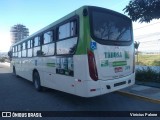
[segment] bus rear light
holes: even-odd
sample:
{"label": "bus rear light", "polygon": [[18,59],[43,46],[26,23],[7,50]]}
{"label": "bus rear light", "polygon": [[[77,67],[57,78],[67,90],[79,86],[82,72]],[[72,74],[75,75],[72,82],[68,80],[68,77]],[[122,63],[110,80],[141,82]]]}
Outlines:
{"label": "bus rear light", "polygon": [[94,54],[92,51],[88,50],[87,53],[88,51],[88,59],[89,69],[90,77],[95,81],[99,80],[98,79],[98,77],[97,70],[96,63],[95,59]]}

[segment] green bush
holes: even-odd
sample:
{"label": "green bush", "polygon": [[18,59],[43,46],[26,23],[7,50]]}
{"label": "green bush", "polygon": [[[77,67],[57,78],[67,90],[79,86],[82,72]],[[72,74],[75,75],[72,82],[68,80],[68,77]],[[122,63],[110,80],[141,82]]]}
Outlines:
{"label": "green bush", "polygon": [[5,58],[0,58],[0,62],[5,62]]}
{"label": "green bush", "polygon": [[140,69],[136,70],[136,80],[146,82],[160,82],[160,72],[156,72],[150,68],[148,66],[147,69],[144,69],[144,67],[141,71]]}

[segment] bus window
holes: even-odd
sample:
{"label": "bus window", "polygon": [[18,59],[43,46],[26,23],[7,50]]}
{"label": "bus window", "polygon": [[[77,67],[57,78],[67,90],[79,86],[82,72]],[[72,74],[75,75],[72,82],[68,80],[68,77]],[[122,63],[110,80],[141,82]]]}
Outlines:
{"label": "bus window", "polygon": [[18,56],[20,59],[21,55],[21,44],[19,44],[18,47]]}
{"label": "bus window", "polygon": [[25,41],[22,45],[22,57],[26,57],[26,43]]}
{"label": "bus window", "polygon": [[33,52],[34,50],[33,55],[34,56],[40,56],[42,53],[40,49],[40,37],[35,37],[34,40],[34,47]]}
{"label": "bus window", "polygon": [[59,27],[59,39],[65,39],[61,41],[59,41],[57,42],[57,46],[56,49],[57,47],[56,51],[57,49],[57,54],[61,55],[64,54],[73,54],[75,51],[77,43],[77,36],[76,38],[77,32],[77,21],[75,20],[72,21],[67,23]]}
{"label": "bus window", "polygon": [[59,27],[59,38],[58,36],[59,40],[67,38],[72,37],[77,35],[77,21],[75,20],[72,21],[67,23]]}
{"label": "bus window", "polygon": [[28,40],[27,43],[27,51],[28,49],[27,53],[27,57],[32,57],[32,40]]}
{"label": "bus window", "polygon": [[28,52],[27,53],[27,57],[32,57],[32,40],[28,40],[27,45]]}
{"label": "bus window", "polygon": [[31,41],[29,40],[28,39],[27,46],[28,49],[31,48]]}
{"label": "bus window", "polygon": [[15,53],[14,57],[17,57],[18,53],[17,54],[18,49],[17,51],[17,44],[15,47],[15,51],[14,55]]}
{"label": "bus window", "polygon": [[59,39],[62,39],[70,37],[70,23],[67,23],[59,27]]}
{"label": "bus window", "polygon": [[[128,42],[132,40],[131,35],[131,21],[125,18],[112,14],[107,13],[103,11],[93,11],[91,21],[92,19],[92,26],[91,24],[92,30],[92,35],[94,38],[99,40],[107,44],[110,42],[122,42],[120,43],[124,42]],[[107,40],[108,42],[106,42]],[[98,18],[100,19],[97,19]]]}
{"label": "bus window", "polygon": [[75,51],[77,43],[77,38],[71,38],[66,40],[60,41],[57,42],[57,48],[56,46],[57,50],[57,54],[61,55],[62,54],[73,54]]}
{"label": "bus window", "polygon": [[32,42],[30,43],[31,47],[29,48],[33,48],[33,40],[29,40]]}
{"label": "bus window", "polygon": [[47,44],[48,43],[53,42],[53,32],[51,31],[44,33],[43,38],[43,44]]}
{"label": "bus window", "polygon": [[22,50],[25,50],[26,49],[26,45],[25,41],[22,45]]}
{"label": "bus window", "polygon": [[35,37],[34,40],[34,47],[36,47],[40,45],[40,37]]}
{"label": "bus window", "polygon": [[76,36],[77,34],[77,21],[75,20],[71,22],[71,36]]}
{"label": "bus window", "polygon": [[53,31],[49,31],[49,32],[44,33],[43,37],[43,41],[41,42],[43,42],[42,49],[42,55],[45,56],[54,55],[55,49],[55,43],[53,43]]}

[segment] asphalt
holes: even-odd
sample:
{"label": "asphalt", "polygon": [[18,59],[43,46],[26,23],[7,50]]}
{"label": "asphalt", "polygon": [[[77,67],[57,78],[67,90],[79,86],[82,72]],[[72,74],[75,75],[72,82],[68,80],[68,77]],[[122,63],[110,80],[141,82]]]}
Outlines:
{"label": "asphalt", "polygon": [[[136,98],[145,100],[146,101],[152,102],[160,104],[160,90],[160,84],[156,86],[155,88],[155,86],[149,85],[151,86],[140,84],[135,84],[131,86],[124,89],[122,89],[118,91],[117,92],[121,94]],[[5,65],[9,67],[11,65],[8,63],[3,63],[3,65]],[[158,86],[159,86],[158,88],[157,86]]]}

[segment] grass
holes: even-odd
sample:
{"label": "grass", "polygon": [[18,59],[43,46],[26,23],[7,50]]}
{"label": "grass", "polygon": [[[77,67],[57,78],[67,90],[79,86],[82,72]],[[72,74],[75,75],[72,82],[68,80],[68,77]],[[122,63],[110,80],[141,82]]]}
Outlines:
{"label": "grass", "polygon": [[138,62],[137,64],[137,55],[135,55],[135,57],[136,61],[135,59],[137,65],[141,65],[150,66],[160,66],[160,55],[144,55],[139,53],[138,58]]}

